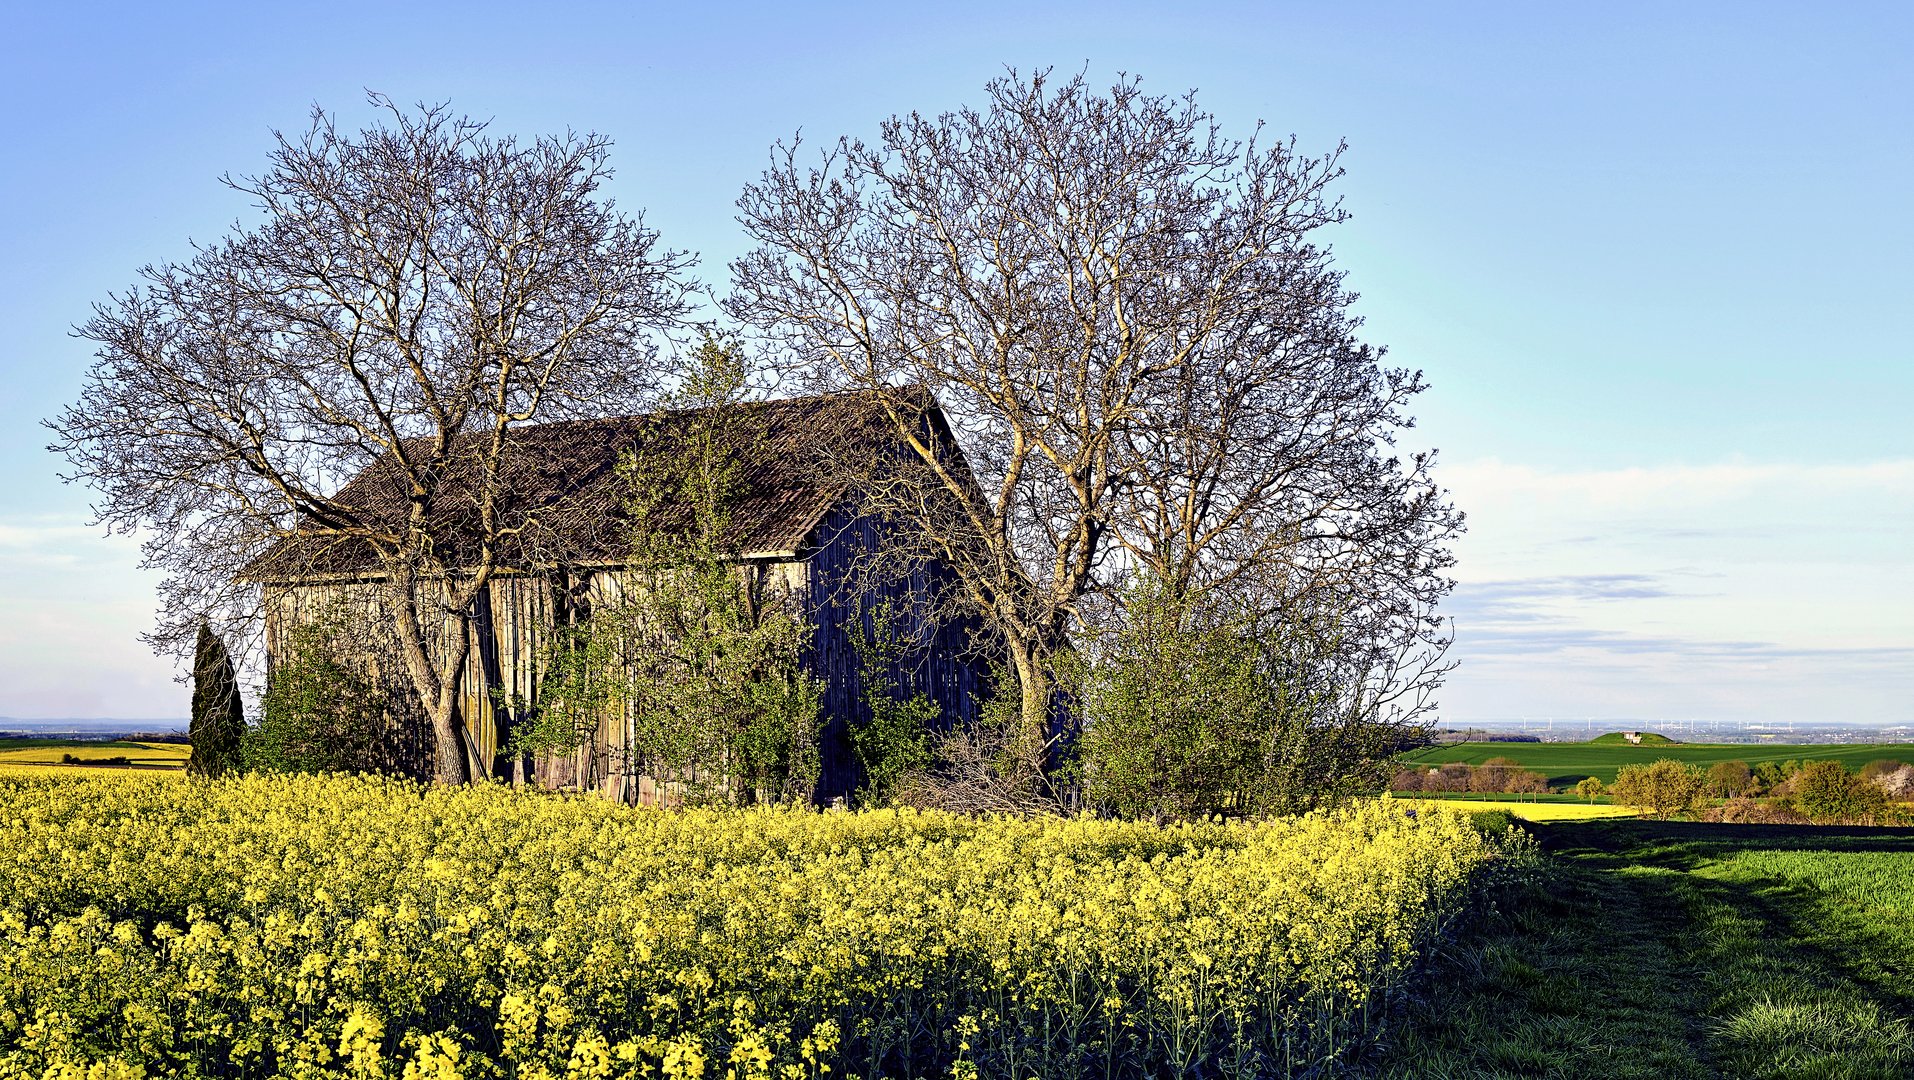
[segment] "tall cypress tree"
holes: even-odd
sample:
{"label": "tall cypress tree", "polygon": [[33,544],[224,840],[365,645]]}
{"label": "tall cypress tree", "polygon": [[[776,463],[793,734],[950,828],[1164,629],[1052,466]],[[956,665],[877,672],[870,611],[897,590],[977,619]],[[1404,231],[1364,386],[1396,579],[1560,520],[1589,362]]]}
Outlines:
{"label": "tall cypress tree", "polygon": [[242,708],[234,667],[222,640],[203,622],[196,640],[192,708],[189,732],[192,749],[186,770],[192,775],[219,776],[235,769],[238,763],[240,742],[245,730]]}

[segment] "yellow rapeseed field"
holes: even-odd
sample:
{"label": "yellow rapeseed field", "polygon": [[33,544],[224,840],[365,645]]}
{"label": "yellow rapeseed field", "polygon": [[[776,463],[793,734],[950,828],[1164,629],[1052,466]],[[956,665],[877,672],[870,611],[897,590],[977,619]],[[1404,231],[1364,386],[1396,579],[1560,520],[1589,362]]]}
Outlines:
{"label": "yellow rapeseed field", "polygon": [[1166,827],[1091,820],[980,819],[917,812],[659,811],[490,787],[435,789],[375,778],[254,778],[214,781],[122,774],[95,778],[0,780],[0,1076],[111,1079],[144,1075],[573,1078],[660,1076],[730,1078],[1247,1075],[1299,1073],[1373,1032],[1380,1000],[1489,866],[1527,858],[1522,839],[1484,837],[1459,816],[1374,802],[1343,812],[1264,822]]}
{"label": "yellow rapeseed field", "polygon": [[123,758],[131,765],[152,770],[171,770],[173,775],[182,775],[191,748],[185,744],[157,743],[67,744],[21,748],[9,748],[6,741],[0,741],[0,777],[95,775],[108,766],[62,764],[68,756],[85,761],[99,761]]}
{"label": "yellow rapeseed field", "polygon": [[1517,799],[1503,800],[1452,800],[1400,798],[1394,800],[1398,805],[1440,807],[1463,812],[1505,811],[1514,817],[1537,822],[1615,818],[1640,816],[1636,808],[1623,805],[1551,802],[1528,802]]}

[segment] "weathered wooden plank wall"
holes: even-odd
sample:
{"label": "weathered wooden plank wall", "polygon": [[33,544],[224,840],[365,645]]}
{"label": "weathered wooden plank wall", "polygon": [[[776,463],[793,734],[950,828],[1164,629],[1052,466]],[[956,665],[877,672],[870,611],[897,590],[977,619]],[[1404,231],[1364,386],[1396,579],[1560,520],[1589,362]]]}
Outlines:
{"label": "weathered wooden plank wall", "polygon": [[817,543],[807,560],[810,571],[806,603],[814,625],[813,670],[827,684],[822,705],[820,794],[827,798],[850,793],[864,780],[848,739],[849,726],[870,720],[856,640],[875,636],[874,613],[880,603],[888,606],[893,616],[892,631],[901,638],[922,643],[922,648],[901,655],[885,672],[891,683],[907,694],[922,692],[938,704],[942,728],[973,722],[989,678],[974,654],[975,624],[962,620],[937,621],[931,618],[931,600],[952,584],[952,573],[940,563],[923,563],[907,576],[866,579],[858,560],[884,543],[882,522],[841,506],[828,514],[813,533]]}
{"label": "weathered wooden plank wall", "polygon": [[[809,668],[825,682],[820,729],[820,799],[846,795],[863,780],[847,737],[849,726],[869,720],[855,638],[873,633],[873,609],[879,601],[890,605],[898,634],[924,646],[896,661],[886,673],[895,686],[929,695],[939,706],[944,726],[972,722],[988,676],[972,654],[973,625],[930,620],[928,599],[949,583],[949,571],[937,563],[875,585],[858,579],[859,558],[882,542],[882,524],[839,507],[814,532],[815,545],[796,560],[760,564],[798,596],[814,626]],[[460,677],[459,702],[480,765],[501,780],[528,781],[552,788],[582,787],[629,803],[667,799],[671,788],[632,768],[630,716],[605,716],[594,738],[572,755],[519,762],[505,752],[515,723],[538,703],[542,659],[557,626],[578,620],[592,607],[612,604],[634,585],[628,573],[602,569],[573,579],[560,575],[505,574],[495,578],[470,625],[469,651]],[[329,582],[266,586],[268,657],[285,656],[291,627],[332,615],[368,628],[385,624],[382,591],[375,582]],[[401,771],[425,776],[430,770],[430,729],[394,647],[365,630],[367,664],[382,684],[406,702],[388,717],[392,764]],[[432,656],[444,657],[455,624],[449,617],[433,633]]]}

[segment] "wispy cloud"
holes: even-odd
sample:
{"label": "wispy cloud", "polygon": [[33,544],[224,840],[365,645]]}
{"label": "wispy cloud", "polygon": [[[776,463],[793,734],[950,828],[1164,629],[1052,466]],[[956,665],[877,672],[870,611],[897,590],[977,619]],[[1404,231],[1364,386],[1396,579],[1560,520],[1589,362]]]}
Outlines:
{"label": "wispy cloud", "polygon": [[1491,461],[1456,466],[1443,472],[1472,528],[1458,549],[1458,588],[1445,609],[1455,618],[1460,668],[1451,683],[1449,703],[1456,714],[1549,714],[1718,715],[1750,719],[1799,716],[1804,709],[1835,709],[1845,718],[1895,723],[1914,719],[1914,477],[1914,459],[1844,465],[1728,464],[1597,471],[1551,471]]}
{"label": "wispy cloud", "polygon": [[1548,576],[1506,580],[1465,582],[1457,590],[1456,601],[1486,611],[1548,600],[1594,601],[1661,598],[1676,594],[1655,576],[1636,573],[1610,573]]}
{"label": "wispy cloud", "polygon": [[25,567],[54,568],[71,568],[104,562],[122,565],[137,559],[137,540],[127,535],[106,535],[103,528],[40,516],[0,518],[0,572],[18,571]]}

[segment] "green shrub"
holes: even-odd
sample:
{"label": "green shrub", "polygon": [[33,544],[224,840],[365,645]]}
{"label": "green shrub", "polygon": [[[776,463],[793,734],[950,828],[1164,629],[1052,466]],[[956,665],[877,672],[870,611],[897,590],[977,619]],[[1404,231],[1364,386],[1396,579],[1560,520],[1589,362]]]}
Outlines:
{"label": "green shrub", "polygon": [[622,592],[595,603],[583,625],[553,636],[536,702],[506,702],[522,717],[508,745],[513,754],[566,755],[592,742],[606,717],[628,725],[629,741],[616,755],[616,768],[659,780],[677,800],[694,803],[810,800],[820,773],[817,726],[824,685],[801,664],[812,634],[787,583],[773,574],[742,566],[731,515],[742,490],[742,464],[764,448],[760,421],[739,406],[746,390],[744,361],[733,344],[708,335],[682,373],[683,385],[669,405],[694,411],[681,430],[663,430],[620,459],[631,533]]}
{"label": "green shrub", "polygon": [[186,766],[187,772],[194,775],[215,776],[223,775],[239,766],[241,744],[246,730],[236,672],[223,642],[202,622],[196,641],[189,735],[192,749]]}
{"label": "green shrub", "polygon": [[863,699],[871,714],[867,719],[850,725],[846,736],[864,774],[864,782],[855,795],[859,806],[883,806],[890,800],[899,780],[907,774],[924,769],[933,762],[932,729],[941,715],[938,705],[921,691],[907,693],[890,672],[914,651],[916,643],[900,637],[899,621],[887,603],[880,602],[871,609],[871,633],[854,636],[853,643],[858,655]]}
{"label": "green shrub", "polygon": [[239,744],[239,763],[244,770],[264,772],[345,772],[376,771],[381,765],[380,738],[385,722],[384,696],[363,665],[347,658],[359,655],[348,644],[349,635],[341,619],[326,618],[291,629],[284,655],[275,658],[262,701],[258,723],[247,729]]}
{"label": "green shrub", "polygon": [[1817,824],[1872,821],[1880,817],[1887,808],[1887,798],[1881,788],[1849,773],[1840,762],[1820,761],[1805,766],[1790,782],[1794,807]]}
{"label": "green shrub", "polygon": [[1499,809],[1493,810],[1468,812],[1469,823],[1481,833],[1491,836],[1498,836],[1506,834],[1516,827],[1517,820],[1510,811]]}
{"label": "green shrub", "polygon": [[1615,802],[1636,807],[1659,818],[1695,808],[1704,796],[1707,780],[1705,774],[1698,767],[1672,759],[1665,758],[1646,765],[1641,764],[1622,766],[1610,790]]}
{"label": "green shrub", "polygon": [[1422,730],[1363,690],[1364,673],[1348,667],[1336,619],[1320,612],[1273,615],[1226,591],[1183,588],[1140,575],[1121,595],[1121,612],[1102,626],[1087,627],[1083,647],[1065,659],[1062,682],[1083,722],[1076,750],[1085,799],[1093,806],[1122,816],[1189,819],[1216,815],[1301,812],[1375,790],[1389,778],[1391,758]]}

